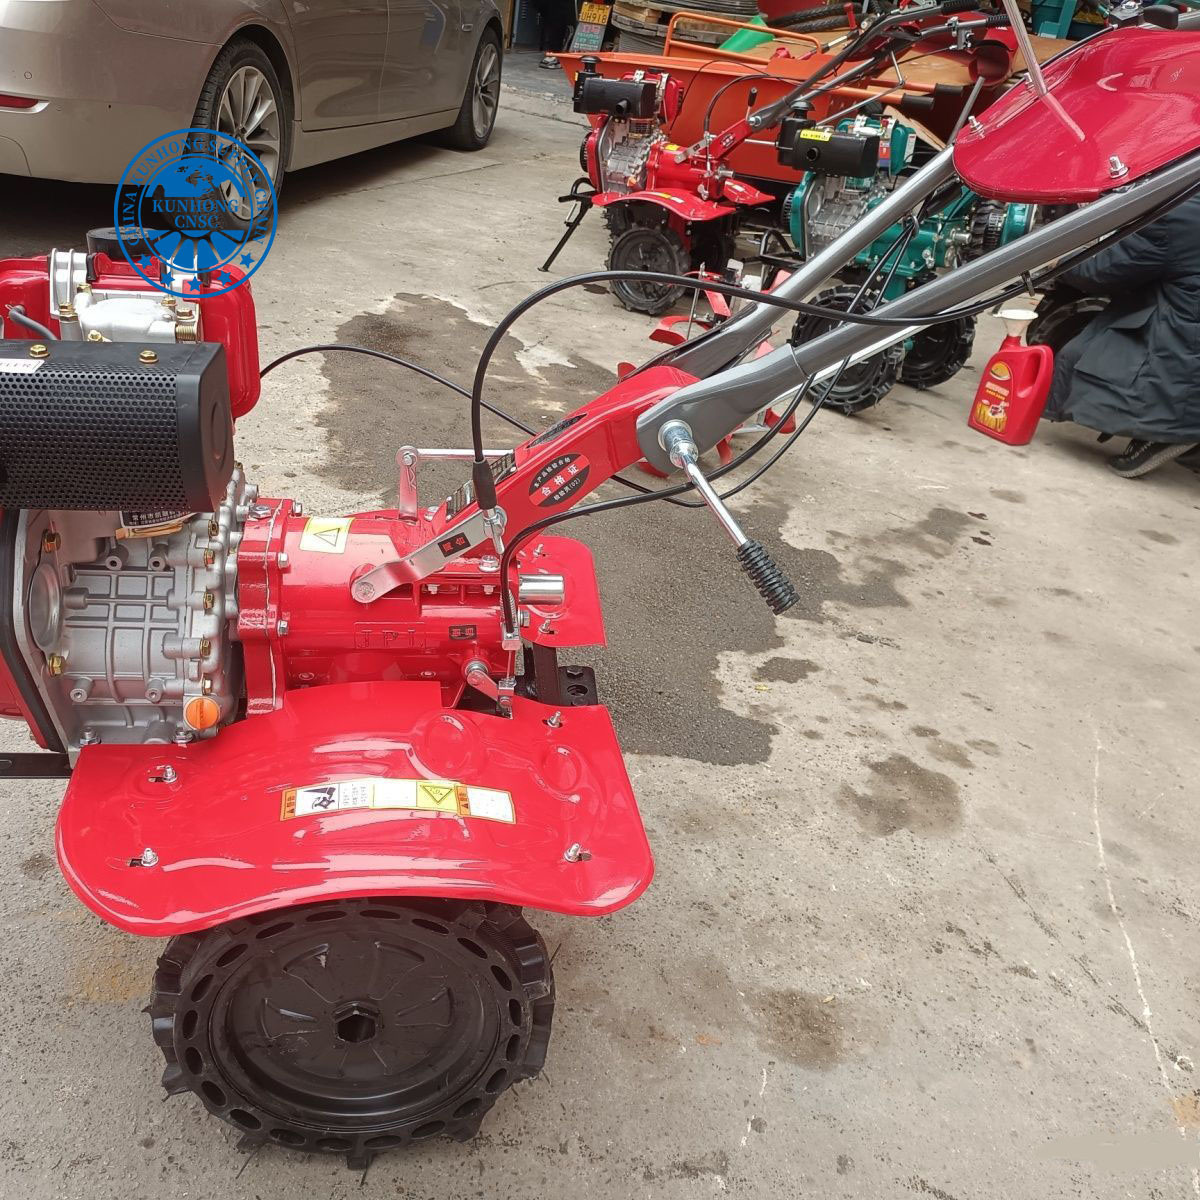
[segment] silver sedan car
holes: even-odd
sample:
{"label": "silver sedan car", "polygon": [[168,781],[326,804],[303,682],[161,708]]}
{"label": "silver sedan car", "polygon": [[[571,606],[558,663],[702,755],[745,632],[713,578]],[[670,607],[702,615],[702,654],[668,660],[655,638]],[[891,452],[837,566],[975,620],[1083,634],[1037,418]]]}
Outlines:
{"label": "silver sedan car", "polygon": [[500,89],[502,25],[494,0],[0,0],[0,173],[96,183],[115,183],[143,145],[168,131],[194,126],[218,129],[243,141],[257,154],[278,186],[285,172],[438,129],[447,145],[471,151],[487,145],[495,120]]}

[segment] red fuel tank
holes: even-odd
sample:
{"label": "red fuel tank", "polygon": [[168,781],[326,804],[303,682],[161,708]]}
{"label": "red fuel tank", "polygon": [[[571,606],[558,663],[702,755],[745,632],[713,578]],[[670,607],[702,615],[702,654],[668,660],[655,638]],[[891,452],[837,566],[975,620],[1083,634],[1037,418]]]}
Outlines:
{"label": "red fuel tank", "polygon": [[1054,361],[1053,352],[1047,345],[1030,346],[1023,343],[1024,330],[1037,314],[1029,310],[1010,309],[1000,312],[1009,334],[984,368],[979,386],[971,407],[968,424],[980,433],[1011,445],[1025,445],[1031,441],[1045,406],[1052,378]]}

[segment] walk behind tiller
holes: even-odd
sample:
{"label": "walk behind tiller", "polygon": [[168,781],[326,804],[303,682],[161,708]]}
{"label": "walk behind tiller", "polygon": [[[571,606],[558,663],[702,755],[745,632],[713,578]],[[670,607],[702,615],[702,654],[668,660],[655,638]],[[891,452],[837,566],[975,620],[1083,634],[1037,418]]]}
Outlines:
{"label": "walk behind tiller", "polygon": [[[250,1140],[366,1161],[377,1151],[441,1134],[468,1139],[504,1089],[542,1068],[555,1000],[550,961],[527,910],[596,917],[627,906],[650,884],[652,859],[610,719],[587,670],[559,662],[559,653],[604,637],[590,551],[554,531],[570,518],[697,492],[735,544],[737,559],[775,614],[795,602],[791,585],[723,503],[716,479],[780,438],[775,461],[818,409],[810,402],[794,434],[770,430],[731,464],[704,475],[700,456],[767,404],[791,417],[813,384],[927,325],[987,308],[1034,285],[1200,188],[1200,34],[1142,25],[1101,32],[1008,94],[943,152],[765,299],[728,284],[705,284],[753,301],[709,333],[666,351],[543,432],[502,453],[484,450],[480,425],[488,360],[509,326],[537,300],[605,273],[550,284],[497,326],[470,388],[471,452],[401,449],[397,506],[343,517],[307,516],[295,500],[260,497],[235,460],[231,422],[257,399],[256,332],[247,288],[169,306],[99,241],[90,252],[0,262],[0,505],[0,712],[25,721],[43,750],[0,759],[6,777],[70,777],[57,825],[57,854],[68,884],[94,913],[127,933],[166,938],[148,1008],[169,1094],[188,1091]],[[1078,204],[1068,215],[865,314],[838,314],[794,299],[955,179],[999,201]],[[640,459],[684,474],[672,487],[579,506],[589,493]],[[470,458],[470,479],[435,507],[417,502],[417,467],[435,454]],[[830,331],[744,362],[782,311],[840,321]]]}

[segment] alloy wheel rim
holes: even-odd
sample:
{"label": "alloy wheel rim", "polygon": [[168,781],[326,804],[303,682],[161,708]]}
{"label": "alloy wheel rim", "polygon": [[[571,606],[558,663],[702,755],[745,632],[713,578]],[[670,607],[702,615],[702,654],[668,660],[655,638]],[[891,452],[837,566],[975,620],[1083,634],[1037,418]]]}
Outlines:
{"label": "alloy wheel rim", "polygon": [[[281,116],[270,82],[261,70],[253,66],[243,66],[235,71],[223,90],[218,103],[215,126],[217,130],[239,141],[257,156],[273,185],[277,184],[281,166],[282,135]],[[248,218],[254,215],[244,197],[237,196],[229,189],[226,198],[237,206],[239,217]],[[248,175],[244,163],[240,174]]]}
{"label": "alloy wheel rim", "polygon": [[499,56],[492,42],[487,42],[481,49],[472,86],[472,116],[476,137],[483,138],[487,136],[495,119],[498,103],[500,76]]}

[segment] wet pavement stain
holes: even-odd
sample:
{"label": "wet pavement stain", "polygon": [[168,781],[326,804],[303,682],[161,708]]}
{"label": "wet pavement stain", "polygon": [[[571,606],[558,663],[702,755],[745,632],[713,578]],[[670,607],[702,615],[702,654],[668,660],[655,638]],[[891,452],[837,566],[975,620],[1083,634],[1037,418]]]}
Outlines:
{"label": "wet pavement stain", "polygon": [[941,762],[967,769],[974,766],[973,761],[962,747],[944,738],[937,737],[929,740],[929,750],[933,757]]}
{"label": "wet pavement stain", "polygon": [[20,869],[25,876],[32,879],[42,879],[52,872],[55,866],[53,858],[46,854],[37,852],[21,861],[19,865]]}
{"label": "wet pavement stain", "polygon": [[905,829],[920,835],[944,835],[956,829],[962,821],[962,804],[958,785],[947,775],[921,766],[906,756],[894,753],[889,758],[867,763],[871,774],[866,790],[859,791],[847,785],[841,787],[840,799],[868,833],[878,836],[889,836]]}
{"label": "wet pavement stain", "polygon": [[[328,435],[328,456],[320,475],[341,488],[393,497],[396,477],[395,454],[401,444],[462,447],[470,444],[468,400],[410,371],[358,354],[332,353],[324,356],[323,372],[329,383],[329,404],[318,422]],[[335,340],[376,350],[408,359],[463,386],[469,386],[477,358],[492,330],[489,325],[471,320],[457,305],[429,296],[398,293],[385,313],[362,313],[339,326]],[[547,427],[557,418],[614,385],[616,375],[585,361],[538,367],[535,377],[517,357],[524,345],[511,335],[504,338],[492,362],[484,397],[537,431]],[[466,465],[422,464],[422,503],[432,503],[446,495],[467,475]],[[485,413],[488,446],[509,446],[524,440],[524,434]]]}
{"label": "wet pavement stain", "polygon": [[1151,530],[1140,530],[1140,534],[1148,540],[1157,544],[1164,545],[1179,545],[1179,539],[1174,535],[1159,531]]}
{"label": "wet pavement stain", "polygon": [[821,670],[818,664],[810,660],[799,660],[780,657],[773,657],[762,664],[756,672],[756,679],[766,682],[798,683],[810,675]]}
{"label": "wet pavement stain", "polygon": [[806,1068],[825,1071],[837,1066],[847,1054],[839,1002],[836,997],[818,995],[790,989],[762,991],[748,998],[758,1022],[757,1035],[763,1051]]}

